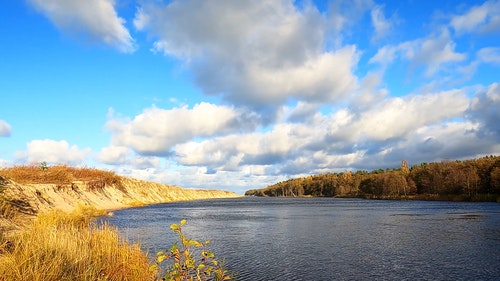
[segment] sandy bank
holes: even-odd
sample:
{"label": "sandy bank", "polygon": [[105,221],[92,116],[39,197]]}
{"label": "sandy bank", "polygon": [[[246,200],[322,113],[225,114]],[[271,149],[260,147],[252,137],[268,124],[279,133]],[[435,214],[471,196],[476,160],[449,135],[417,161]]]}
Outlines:
{"label": "sandy bank", "polygon": [[57,209],[65,211],[71,211],[82,205],[108,210],[125,208],[158,203],[203,199],[240,197],[241,195],[231,192],[219,190],[189,189],[179,187],[133,179],[127,178],[123,178],[121,187],[110,186],[105,184],[97,185],[95,183],[89,184],[88,182],[76,181],[66,185],[48,184],[19,184],[10,180],[4,192],[5,197],[13,199],[20,204],[25,213],[37,213],[49,210]]}

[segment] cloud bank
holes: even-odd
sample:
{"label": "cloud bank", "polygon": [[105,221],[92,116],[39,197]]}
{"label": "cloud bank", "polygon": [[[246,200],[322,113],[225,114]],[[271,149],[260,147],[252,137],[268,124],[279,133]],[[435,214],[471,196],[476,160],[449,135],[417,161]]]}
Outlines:
{"label": "cloud bank", "polygon": [[18,151],[15,156],[18,161],[29,163],[37,163],[46,162],[52,164],[63,164],[80,165],[84,164],[86,158],[91,151],[90,148],[80,149],[75,145],[71,145],[65,140],[58,141],[47,139],[42,140],[34,140],[27,143],[27,149],[24,151]]}
{"label": "cloud bank", "polygon": [[151,34],[157,38],[153,45],[154,50],[184,61],[194,76],[194,82],[203,89],[206,94],[219,96],[237,106],[246,106],[261,112],[265,109],[271,109],[271,113],[291,99],[305,99],[317,102],[332,103],[342,98],[355,89],[357,82],[353,69],[360,55],[354,45],[328,50],[324,49],[327,26],[325,17],[312,5],[307,5],[300,10],[289,1],[188,1],[174,1],[166,5],[158,5],[154,2],[143,6],[137,11],[135,23],[136,27]]}

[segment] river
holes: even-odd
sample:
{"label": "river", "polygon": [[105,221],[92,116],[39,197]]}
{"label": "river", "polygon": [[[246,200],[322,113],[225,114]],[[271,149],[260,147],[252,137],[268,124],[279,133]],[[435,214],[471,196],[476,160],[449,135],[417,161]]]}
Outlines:
{"label": "river", "polygon": [[237,274],[238,280],[404,280],[500,280],[500,203],[439,202],[431,201],[386,201],[355,199],[315,198],[271,198],[245,197],[243,198],[207,200],[152,205],[144,207],[116,211],[113,217],[104,218],[111,224],[117,226],[120,233],[129,240],[140,243],[153,257],[156,251],[167,249],[177,239],[168,226],[183,219],[188,221],[184,228],[186,236],[201,241],[211,239],[210,247],[219,259],[224,257],[226,268]]}

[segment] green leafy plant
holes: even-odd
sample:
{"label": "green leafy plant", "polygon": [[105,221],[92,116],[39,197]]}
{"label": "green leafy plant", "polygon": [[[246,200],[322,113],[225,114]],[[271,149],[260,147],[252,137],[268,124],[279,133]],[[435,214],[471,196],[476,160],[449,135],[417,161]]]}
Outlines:
{"label": "green leafy plant", "polygon": [[[201,281],[212,280],[217,281],[233,279],[224,268],[223,264],[216,259],[214,253],[206,247],[211,242],[208,240],[203,243],[192,239],[188,239],[183,233],[182,228],[186,223],[186,219],[182,219],[179,224],[174,224],[170,225],[170,229],[177,234],[181,244],[174,243],[169,250],[159,251],[156,256],[156,263],[150,267],[150,271],[158,271],[163,263],[168,264],[164,274],[163,280],[172,281]],[[198,258],[194,257],[197,253],[201,256]]]}

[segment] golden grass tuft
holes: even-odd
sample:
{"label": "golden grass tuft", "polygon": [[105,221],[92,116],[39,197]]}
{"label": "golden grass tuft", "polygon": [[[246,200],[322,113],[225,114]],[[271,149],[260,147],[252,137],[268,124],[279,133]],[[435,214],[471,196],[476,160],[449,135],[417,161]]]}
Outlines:
{"label": "golden grass tuft", "polygon": [[58,165],[46,167],[43,167],[35,165],[22,165],[0,169],[0,176],[6,179],[10,179],[21,184],[52,184],[65,185],[70,184],[75,181],[80,181],[87,182],[90,187],[94,187],[96,189],[102,188],[106,185],[113,186],[123,190],[124,188],[121,177],[117,175],[113,172],[91,168],[78,168],[65,165]]}
{"label": "golden grass tuft", "polygon": [[104,214],[91,208],[82,208],[70,214],[59,211],[55,211],[39,215],[28,230],[14,237],[8,242],[0,240],[0,280],[38,281],[67,280],[137,280],[146,281],[155,279],[154,273],[149,272],[150,262],[137,244],[129,244],[120,238],[115,228],[108,225],[97,225],[91,222],[92,216]]}

